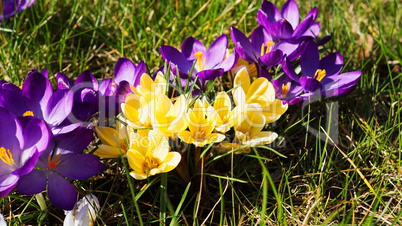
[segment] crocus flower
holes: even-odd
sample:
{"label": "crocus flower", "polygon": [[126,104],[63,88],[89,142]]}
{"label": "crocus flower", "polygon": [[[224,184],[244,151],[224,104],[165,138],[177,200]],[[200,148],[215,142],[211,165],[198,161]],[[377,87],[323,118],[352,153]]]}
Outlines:
{"label": "crocus flower", "polygon": [[0,7],[0,20],[4,18],[8,18],[9,17],[30,7],[37,1],[35,0],[2,0],[0,3],[1,4],[3,4]]}
{"label": "crocus flower", "polygon": [[315,22],[318,12],[317,8],[313,8],[307,15],[304,20],[299,23],[299,11],[297,3],[293,0],[288,0],[283,6],[280,12],[274,4],[266,0],[262,1],[261,9],[258,11],[257,18],[259,24],[265,27],[270,34],[276,40],[282,40],[299,38],[303,36],[308,36],[314,38],[318,36],[320,29],[320,24],[317,22]]}
{"label": "crocus flower", "polygon": [[247,61],[256,65],[258,72],[260,77],[265,77],[269,79],[272,77],[268,71],[271,68],[275,66],[280,64],[282,60],[284,55],[291,59],[296,59],[300,54],[301,49],[302,41],[296,40],[284,40],[278,41],[273,38],[271,34],[268,33],[264,27],[260,26],[253,30],[250,40],[240,31],[234,27],[231,27],[231,36],[233,41],[235,45],[235,49],[241,58]]}
{"label": "crocus flower", "polygon": [[329,97],[346,95],[354,89],[361,75],[361,71],[356,71],[339,74],[343,66],[343,59],[341,53],[332,53],[324,57],[320,60],[318,47],[316,43],[311,41],[306,45],[305,49],[300,58],[301,72],[302,76],[299,78],[289,60],[285,59],[283,64],[283,69],[287,76],[300,84],[305,92],[301,97],[307,98],[317,92],[324,96]]}
{"label": "crocus flower", "polygon": [[[124,124],[124,120],[120,117],[116,121],[115,128],[107,127],[99,127],[101,126],[95,128],[97,134],[99,138],[103,144],[99,145],[97,150],[93,153],[96,155],[103,158],[117,158],[121,155],[126,156],[126,152],[128,151],[127,143],[128,145],[130,143],[129,136],[130,132],[135,130],[131,127]],[[119,122],[123,120],[123,123]]]}
{"label": "crocus flower", "polygon": [[234,80],[233,91],[233,99],[236,106],[237,107],[233,110],[238,114],[246,109],[247,105],[255,103],[260,105],[262,109],[262,113],[266,119],[266,123],[270,123],[275,121],[279,119],[282,114],[287,110],[288,105],[282,103],[282,101],[275,98],[275,91],[273,85],[265,78],[261,77],[251,82],[250,77],[247,71],[244,67],[236,75]]}
{"label": "crocus flower", "polygon": [[14,85],[9,83],[3,83],[0,87],[0,107],[3,107],[7,109],[17,116],[35,116],[45,121],[50,127],[55,136],[70,132],[81,124],[67,125],[64,124],[64,120],[68,117],[71,112],[73,103],[73,92],[66,90],[58,90],[54,92],[53,91],[51,84],[46,75],[47,73],[43,74],[36,70],[32,70],[28,75],[23,84],[21,89]]}
{"label": "crocus flower", "polygon": [[5,109],[0,107],[0,197],[7,195],[15,186],[21,177],[29,173],[34,169],[39,157],[44,151],[47,148],[51,134],[45,122],[37,118],[29,116],[17,119],[13,114]]}
{"label": "crocus flower", "polygon": [[98,213],[100,209],[100,205],[98,200],[96,196],[92,194],[89,194],[84,197],[77,202],[73,210],[65,211],[66,216],[63,223],[64,226],[93,226],[95,222],[97,214]]}
{"label": "crocus flower", "polygon": [[149,135],[144,137],[138,134],[134,134],[134,138],[130,148],[127,153],[127,157],[130,167],[134,170],[130,172],[131,176],[138,180],[142,180],[154,175],[171,171],[178,165],[181,159],[180,153],[176,152],[171,152],[168,140],[164,135],[156,131],[151,130],[148,134]]}
{"label": "crocus flower", "polygon": [[20,178],[17,188],[18,192],[29,195],[40,193],[47,188],[49,200],[58,208],[66,210],[72,210],[77,200],[78,194],[74,186],[64,177],[75,180],[81,180],[90,178],[98,173],[103,169],[103,165],[96,156],[89,154],[80,154],[89,144],[92,140],[92,128],[84,128],[82,127],[76,135],[56,141],[52,140],[52,145],[46,149],[39,159],[37,164],[34,170]]}
{"label": "crocus flower", "polygon": [[198,40],[192,37],[186,38],[182,44],[181,52],[174,48],[174,47],[162,45],[160,48],[163,58],[167,61],[171,63],[171,68],[176,75],[180,72],[175,72],[176,65],[184,78],[187,78],[195,61],[195,67],[192,75],[189,75],[193,81],[197,78],[198,83],[203,91],[205,88],[206,82],[209,80],[213,80],[233,68],[237,60],[236,54],[232,54],[226,58],[226,51],[228,47],[227,35],[220,35],[211,45],[209,49],[208,49]]}
{"label": "crocus flower", "polygon": [[198,147],[202,147],[207,144],[220,142],[225,139],[225,135],[218,133],[213,132],[215,128],[216,123],[216,119],[214,118],[215,114],[210,114],[212,113],[207,111],[210,106],[209,103],[204,99],[197,99],[193,107],[189,111],[186,116],[188,123],[189,131],[183,131],[179,133],[179,138],[185,142],[193,144]]}

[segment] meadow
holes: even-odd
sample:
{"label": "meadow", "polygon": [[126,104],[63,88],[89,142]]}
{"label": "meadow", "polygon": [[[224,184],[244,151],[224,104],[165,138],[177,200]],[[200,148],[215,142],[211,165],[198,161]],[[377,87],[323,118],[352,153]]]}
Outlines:
{"label": "meadow", "polygon": [[[324,53],[340,52],[344,59],[343,71],[363,71],[355,90],[346,96],[318,100],[310,104],[291,105],[279,120],[268,126],[280,136],[274,142],[264,148],[256,148],[245,154],[211,155],[202,172],[202,183],[186,183],[174,172],[157,175],[144,180],[136,180],[128,175],[127,166],[121,167],[122,159],[102,159],[105,166],[102,172],[89,179],[73,182],[81,197],[91,193],[98,197],[100,205],[95,225],[258,225],[402,225],[402,64],[402,6],[397,0],[382,0],[332,1],[297,1],[302,18],[314,7],[318,8],[317,20],[321,25],[320,37],[332,34],[332,39],[324,45]],[[192,36],[208,46],[223,33],[229,36],[232,25],[248,35],[257,25],[256,16],[262,1],[243,0],[231,1],[210,0],[206,1],[166,0],[156,1],[100,0],[64,1],[38,0],[32,7],[0,22],[0,79],[20,86],[31,69],[49,70],[49,80],[56,85],[55,73],[61,72],[74,80],[83,70],[90,70],[97,79],[113,77],[115,64],[121,56],[135,63],[146,61],[148,73],[152,74],[164,65],[160,50],[161,44],[179,48],[185,37]],[[0,211],[10,225],[62,225],[65,216],[64,211],[53,206],[45,196],[45,206],[37,200],[39,196],[25,195],[13,192],[0,199]],[[232,82],[233,77],[223,76],[213,84],[219,90]],[[93,154],[100,142],[96,139],[84,152]],[[271,1],[280,8],[285,1]],[[335,137],[326,133],[332,125]],[[190,165],[190,171],[197,172],[197,165]],[[229,49],[233,49],[233,43],[229,40]]]}

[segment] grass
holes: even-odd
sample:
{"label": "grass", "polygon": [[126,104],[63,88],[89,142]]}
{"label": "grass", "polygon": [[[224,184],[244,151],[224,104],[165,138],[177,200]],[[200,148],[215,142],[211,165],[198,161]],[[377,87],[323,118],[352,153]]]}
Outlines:
{"label": "grass", "polygon": [[[400,28],[402,13],[402,6],[395,0],[322,1],[315,0],[306,2],[298,1],[302,16],[316,5],[319,10],[318,20],[322,26],[322,36],[332,33],[334,38],[326,45],[326,52],[339,51],[345,58],[344,71],[361,70],[363,74],[355,91],[346,97],[317,102],[303,108],[292,106],[282,118],[271,127],[283,137],[272,145],[273,150],[259,149],[245,155],[211,156],[204,168],[205,174],[202,191],[194,184],[185,184],[174,174],[153,177],[146,181],[135,181],[117,166],[120,160],[107,161],[107,169],[98,177],[85,181],[74,182],[81,195],[93,192],[100,200],[102,208],[96,224],[119,225],[156,224],[213,225],[398,225],[402,224],[402,147],[401,92],[402,32]],[[3,22],[0,31],[0,78],[20,85],[30,70],[48,68],[51,76],[60,71],[73,78],[78,76],[83,70],[91,70],[97,78],[112,77],[115,63],[120,55],[135,61],[144,60],[152,73],[163,64],[158,47],[165,44],[179,47],[184,38],[191,35],[205,43],[209,44],[221,34],[228,34],[231,25],[249,34],[256,25],[255,17],[261,1],[129,1],[125,0],[61,1],[38,0],[33,7]],[[0,199],[0,211],[11,224],[61,224],[65,214],[48,203],[46,210],[40,207],[35,196],[22,196],[15,193]],[[325,131],[329,103],[338,108],[339,115],[334,119],[339,129],[338,142],[334,147]],[[308,132],[308,128],[317,130],[316,136]],[[284,1],[272,1],[279,7]],[[55,78],[50,76],[51,81],[55,82]]]}

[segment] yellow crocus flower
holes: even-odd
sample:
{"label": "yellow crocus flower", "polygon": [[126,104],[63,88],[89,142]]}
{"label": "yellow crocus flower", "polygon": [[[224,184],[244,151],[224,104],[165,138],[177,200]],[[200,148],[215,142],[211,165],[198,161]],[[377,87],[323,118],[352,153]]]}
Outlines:
{"label": "yellow crocus flower", "polygon": [[96,133],[103,144],[99,145],[97,150],[93,153],[96,155],[103,158],[117,158],[121,155],[125,156],[128,149],[126,144],[129,144],[129,133],[134,130],[129,126],[127,126],[120,122],[120,119],[116,121],[116,128],[106,127],[96,127],[95,129]]}
{"label": "yellow crocus flower", "polygon": [[273,85],[267,79],[262,77],[258,78],[251,83],[249,74],[245,68],[244,69],[239,70],[235,77],[234,82],[233,98],[234,102],[241,112],[246,106],[246,105],[255,103],[260,104],[262,109],[262,113],[266,119],[266,123],[270,123],[275,121],[279,119],[282,114],[287,110],[288,104],[283,105],[281,100],[275,99],[275,91]]}
{"label": "yellow crocus flower", "polygon": [[187,121],[185,117],[187,110],[188,102],[184,95],[179,96],[175,101],[173,105],[172,101],[164,94],[160,94],[156,100],[155,104],[157,104],[152,112],[152,124],[153,128],[158,130],[170,138],[175,139],[178,137],[179,132],[183,131],[188,127]]}
{"label": "yellow crocus flower", "polygon": [[209,107],[208,111],[210,111],[212,115],[212,117],[216,119],[216,123],[215,128],[218,132],[225,133],[233,126],[233,119],[232,104],[230,98],[226,92],[219,92],[216,97],[213,106]]}
{"label": "yellow crocus flower", "polygon": [[130,148],[127,153],[127,158],[130,166],[132,170],[130,173],[131,176],[138,180],[142,180],[154,175],[171,171],[178,165],[181,159],[181,154],[177,152],[170,152],[169,142],[167,137],[160,133],[153,130],[148,133],[148,136],[142,136],[139,134],[133,134],[132,141]]}
{"label": "yellow crocus flower", "polygon": [[213,142],[221,142],[225,137],[225,135],[217,133],[212,133],[215,128],[216,120],[213,114],[208,113],[209,103],[204,99],[197,99],[192,109],[190,109],[186,116],[188,123],[189,131],[183,131],[179,133],[179,138],[185,142],[194,144],[198,147],[202,147]]}
{"label": "yellow crocus flower", "polygon": [[165,94],[169,85],[163,75],[162,72],[158,72],[154,80],[147,74],[146,73],[142,74],[142,75],[140,79],[140,84],[136,87],[131,87],[132,91],[136,94],[141,96],[146,94],[147,93],[152,93],[155,95],[162,94],[160,93]]}

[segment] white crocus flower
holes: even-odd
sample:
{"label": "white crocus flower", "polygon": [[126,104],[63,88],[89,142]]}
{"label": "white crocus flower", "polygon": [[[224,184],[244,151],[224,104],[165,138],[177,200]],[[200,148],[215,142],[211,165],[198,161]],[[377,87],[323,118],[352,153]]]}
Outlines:
{"label": "white crocus flower", "polygon": [[65,211],[66,217],[65,217],[63,225],[66,226],[93,226],[96,218],[96,214],[100,209],[100,205],[98,200],[96,196],[92,194],[90,194],[79,200],[73,209],[69,211]]}

